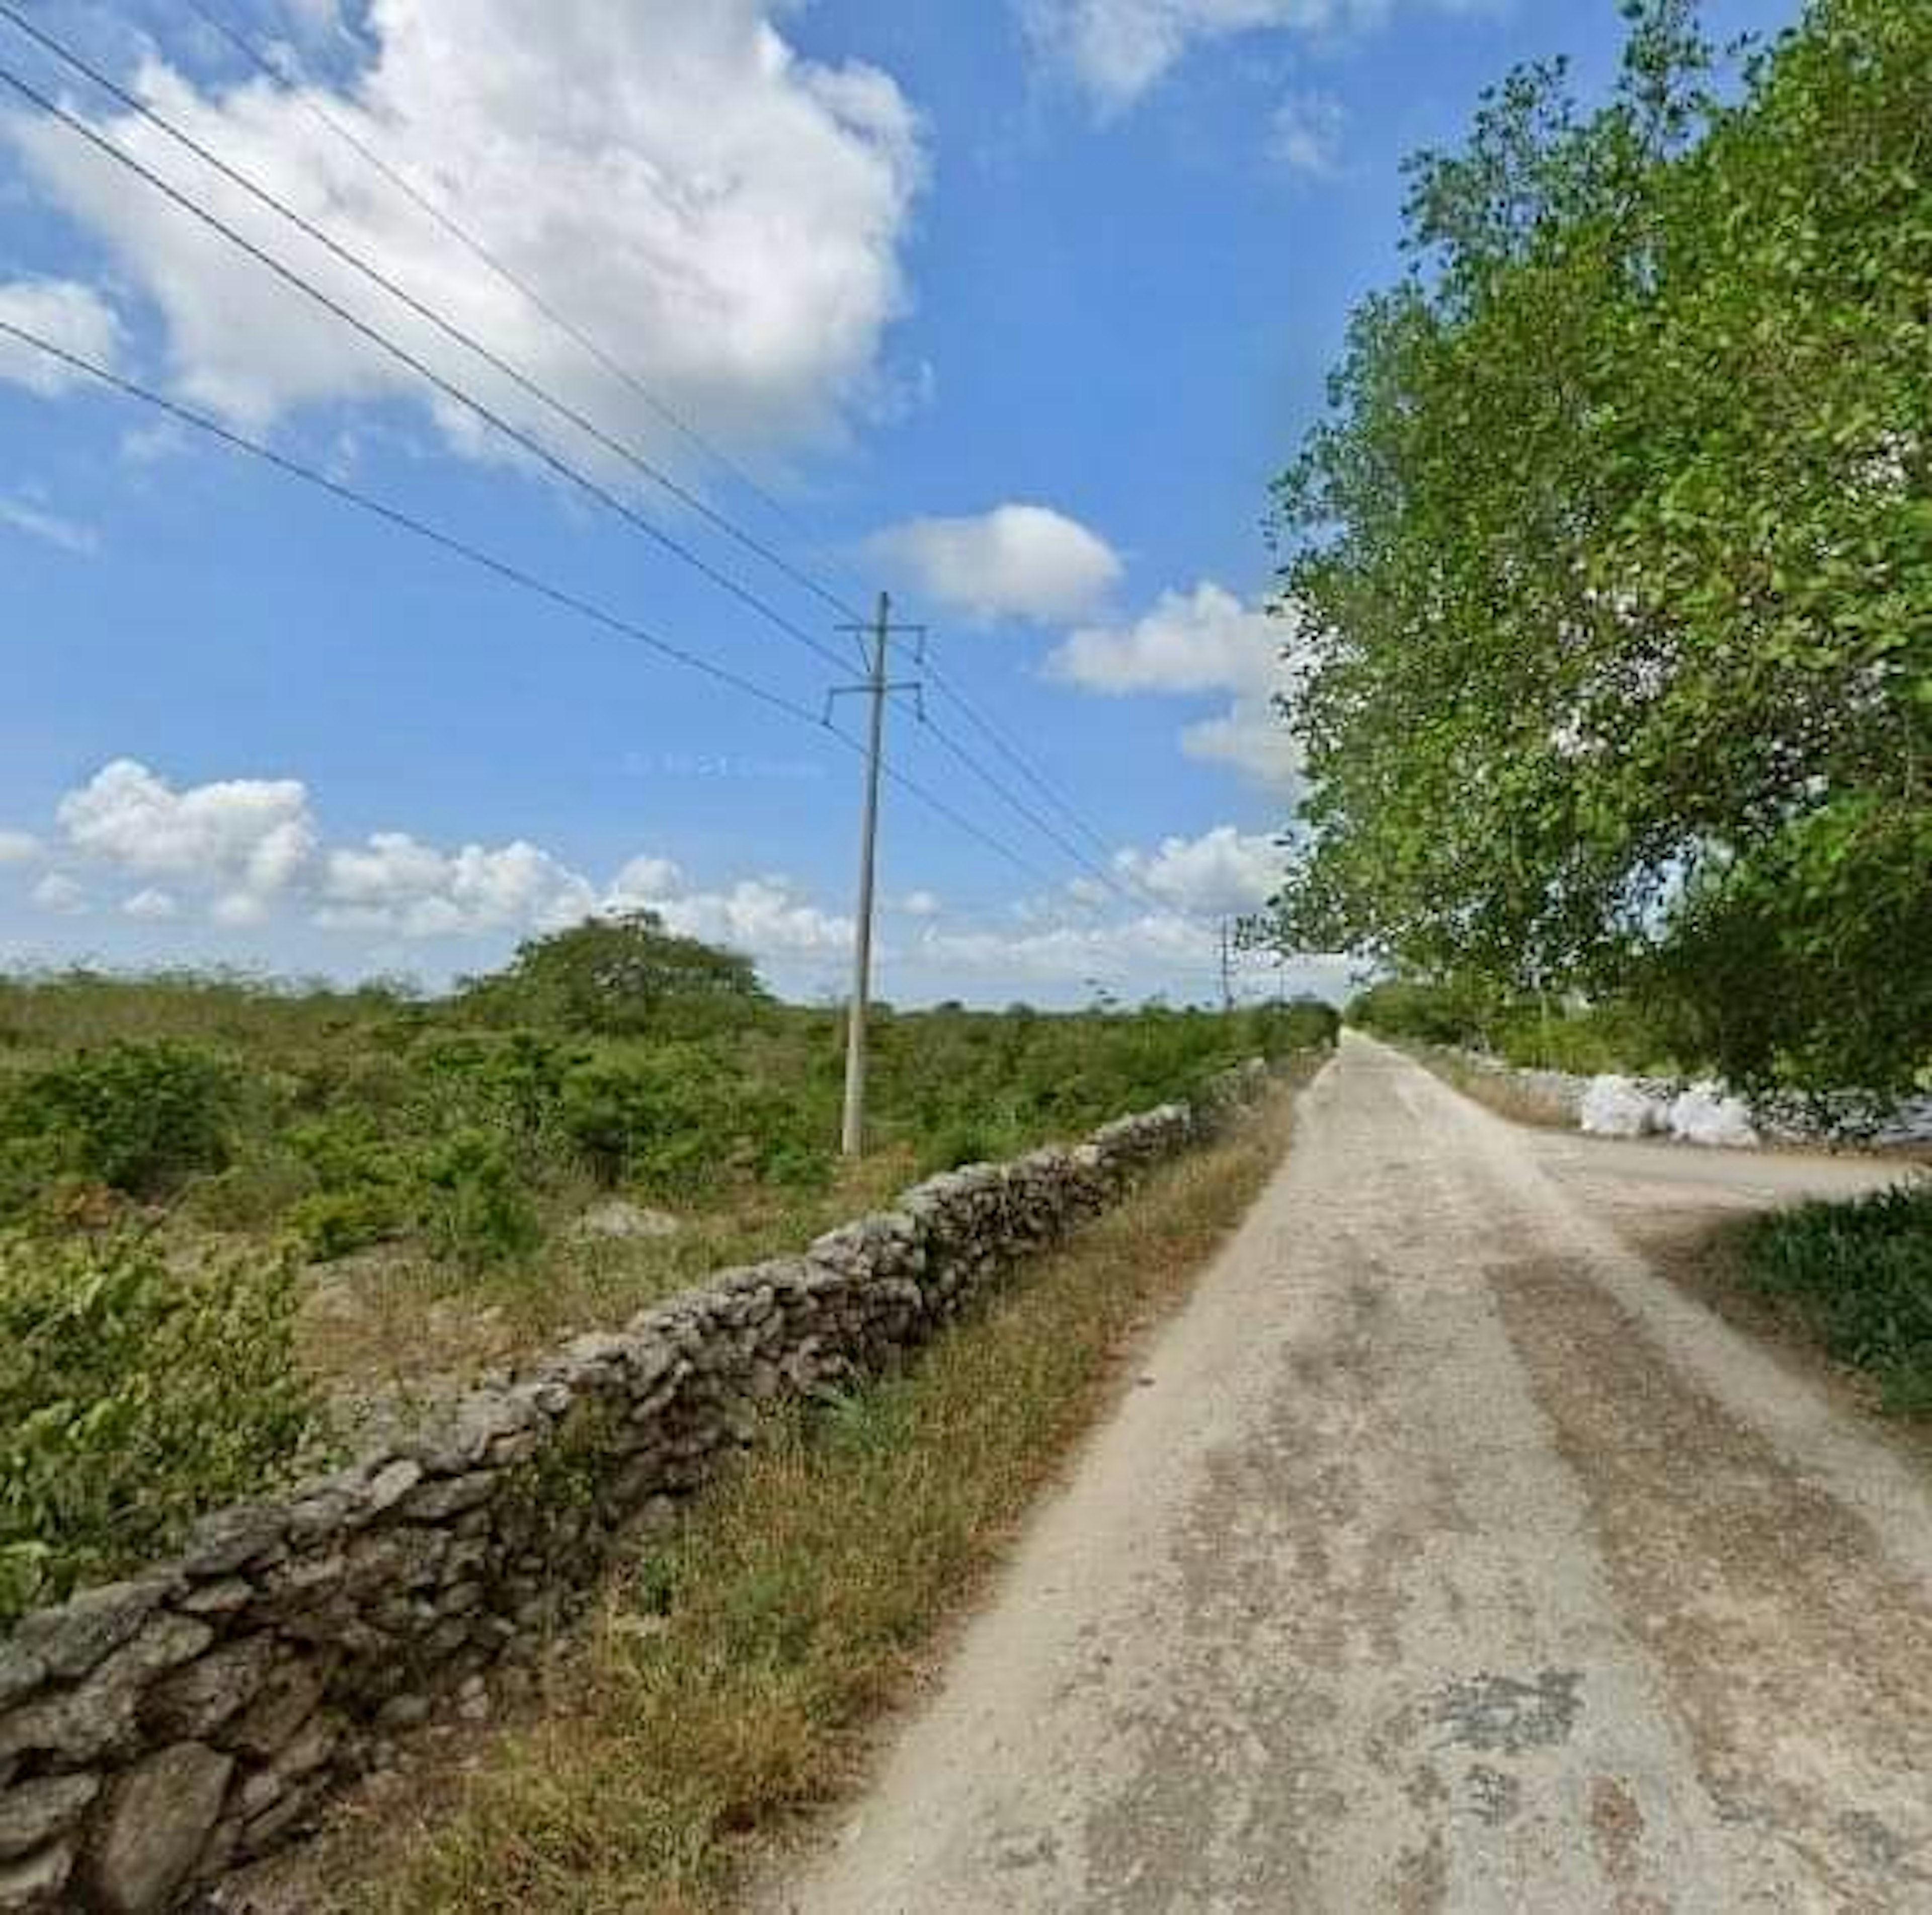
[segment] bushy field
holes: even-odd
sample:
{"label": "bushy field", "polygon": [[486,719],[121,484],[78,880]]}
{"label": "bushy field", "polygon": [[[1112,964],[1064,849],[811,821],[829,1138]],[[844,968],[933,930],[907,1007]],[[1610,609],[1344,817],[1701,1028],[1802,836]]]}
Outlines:
{"label": "bushy field", "polygon": [[[508,969],[434,1002],[382,987],[352,992],[184,974],[125,979],[80,973],[0,981],[0,1611],[139,1559],[192,1514],[309,1456],[327,1434],[323,1401],[504,1359],[565,1329],[613,1323],[720,1263],[790,1248],[922,1173],[1076,1134],[1122,1113],[1186,1095],[1228,1064],[1329,1041],[1334,1014],[1308,1005],[1238,1012],[878,1012],[873,1029],[872,1152],[856,1167],[836,1157],[844,1035],[840,1014],[772,1001],[745,963],[638,919],[590,925],[526,946]],[[585,1235],[586,1212],[622,1197],[650,1226],[632,1238]]]}
{"label": "bushy field", "polygon": [[1350,1002],[1348,1018],[1361,1028],[1396,1041],[1488,1050],[1514,1066],[1592,1075],[1608,1072],[1676,1075],[1682,1067],[1682,1048],[1664,1017],[1624,999],[1586,1006],[1502,996],[1455,984],[1391,980],[1370,987]]}

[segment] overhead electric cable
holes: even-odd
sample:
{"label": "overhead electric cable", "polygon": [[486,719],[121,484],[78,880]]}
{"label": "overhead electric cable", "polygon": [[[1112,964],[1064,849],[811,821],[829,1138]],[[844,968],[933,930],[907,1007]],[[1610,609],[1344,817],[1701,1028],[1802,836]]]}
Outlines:
{"label": "overhead electric cable", "polygon": [[1000,779],[936,722],[928,718],[923,721],[924,727],[945,750],[1015,811],[1103,886],[1130,903],[1139,902],[1114,874],[1102,866],[1099,865],[1038,812],[1017,796]]}
{"label": "overhead electric cable", "polygon": [[[0,316],[0,337],[10,338],[128,397],[157,409],[174,421],[274,469],[552,604],[834,738],[850,751],[863,756],[865,745],[804,706],[514,564],[500,559],[472,543],[304,463],[4,316]],[[1052,883],[1036,866],[907,774],[889,764],[881,767],[886,777],[939,816],[1036,882]]]}
{"label": "overhead electric cable", "polygon": [[[293,82],[249,37],[201,0],[188,0],[191,9],[207,26],[434,222],[644,401],[666,423],[730,472],[810,543],[811,535],[792,514],[700,431],[663,405],[647,386],[553,307],[542,295],[337,117]],[[14,7],[0,4],[0,11],[47,48],[174,136],[332,250],[367,273],[397,298],[554,408],[596,440],[640,468],[688,505],[828,604],[856,621],[862,616],[841,598],[626,448],[616,445],[591,421],[540,388],[467,333],[451,325],[166,121],[158,112],[20,18]],[[938,688],[1026,781],[1107,859],[1115,850],[996,727],[975,709],[934,664],[928,668]],[[1037,814],[1022,810],[1038,826]]]}
{"label": "overhead electric cable", "polygon": [[[759,499],[771,514],[810,546],[816,544],[809,529],[752,472],[661,397],[636,372],[613,355],[492,249],[319,100],[242,31],[202,0],[186,0],[202,22],[272,83],[280,87],[308,116],[348,148],[424,215],[640,400],[660,420]],[[811,588],[848,618],[862,616],[848,603],[814,584]]]}
{"label": "overhead electric cable", "polygon": [[[0,80],[339,319],[341,322],[760,614],[827,664],[842,664],[836,654],[768,603],[639,514],[602,485],[302,276],[92,126],[3,67]],[[444,316],[57,40],[0,0],[0,16],[416,314],[621,459],[637,468],[826,603],[844,610],[844,602],[720,514],[470,333]],[[1030,826],[1119,897],[1171,909],[1138,885],[1096,865],[940,727],[931,727],[943,745]],[[944,696],[1106,856],[1112,848],[934,667],[934,678]],[[344,127],[334,129],[388,177],[393,172]],[[222,31],[221,23],[197,7],[209,25]],[[516,289],[541,304],[532,288]],[[411,190],[412,199],[434,211]],[[272,78],[280,78],[256,55]]]}
{"label": "overhead electric cable", "polygon": [[0,0],[0,16],[48,52],[159,130],[438,331],[483,360],[521,391],[538,401],[721,532],[836,610],[844,610],[843,601],[770,546],[743,529],[633,447],[617,439],[523,369],[406,288],[388,273],[336,238],[142,98],[128,89],[4,0]]}
{"label": "overhead electric cable", "polygon": [[[392,358],[664,548],[671,552],[828,664],[843,670],[844,661],[810,632],[638,512],[614,493],[326,292],[91,125],[4,65],[0,65],[0,81],[116,163],[128,169],[198,222],[208,227]],[[0,4],[0,14],[14,19],[11,9]]]}

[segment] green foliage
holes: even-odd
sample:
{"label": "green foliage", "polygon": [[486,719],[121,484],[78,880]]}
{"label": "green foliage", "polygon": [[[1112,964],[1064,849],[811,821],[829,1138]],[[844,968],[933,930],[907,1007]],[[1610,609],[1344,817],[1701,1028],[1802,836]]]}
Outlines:
{"label": "green foliage", "polygon": [[1636,988],[1676,1002],[1686,1059],[1737,1076],[1901,1088],[1932,1056],[1932,961],[1924,875],[1932,816],[1932,446],[1924,427],[1932,331],[1923,264],[1932,247],[1932,166],[1922,132],[1932,74],[1932,12],[1916,0],[1815,0],[1802,23],[1722,88],[1688,0],[1641,0],[1618,91],[1600,113],[1580,111],[1560,67],[1522,70],[1487,99],[1463,150],[1414,162],[1408,222],[1414,269],[1358,313],[1325,421],[1277,488],[1278,523],[1303,673],[1294,719],[1315,781],[1304,844],[1285,892],[1281,936],[1301,946],[1354,950],[1430,975],[1476,974],[1504,996]]}
{"label": "green foliage", "polygon": [[604,1035],[686,1032],[742,1020],[748,1008],[764,1000],[754,968],[746,958],[667,931],[657,913],[641,910],[617,916],[600,918],[524,944],[505,972],[472,984],[466,994],[470,1008],[481,1017]]}
{"label": "green foliage", "polygon": [[8,1087],[0,1102],[0,1145],[20,1149],[31,1161],[98,1182],[129,1196],[150,1198],[167,1195],[191,1173],[218,1170],[228,1162],[239,1104],[238,1077],[229,1059],[200,1047],[174,1041],[120,1041],[24,1075]]}
{"label": "green foliage", "polygon": [[1903,1413],[1932,1412],[1932,1190],[1921,1185],[1886,1191],[1850,1204],[1813,1203],[1761,1219],[1752,1226],[1744,1242],[1746,1281],[1761,1293],[1793,1300],[1808,1314],[1832,1355],[1871,1374],[1880,1383],[1887,1407]]}
{"label": "green foliage", "polygon": [[1390,980],[1370,987],[1351,1001],[1346,1012],[1348,1022],[1380,1035],[1399,1040],[1449,1047],[1478,1044],[1484,1037],[1484,1020],[1481,1002],[1468,991],[1412,981]]}
{"label": "green foliage", "polygon": [[1637,1071],[1673,1075],[1677,1069],[1669,1037],[1652,1012],[1635,999],[1616,998],[1592,1004],[1503,995],[1482,981],[1466,978],[1443,983],[1394,979],[1372,986],[1350,1002],[1348,1022],[1397,1041],[1487,1050],[1515,1066],[1586,1075]]}
{"label": "green foliage", "polygon": [[486,1131],[472,1128],[454,1134],[436,1151],[426,1165],[428,1235],[436,1251],[462,1268],[476,1270],[530,1257],[542,1241],[542,1221],[503,1140]]}
{"label": "green foliage", "polygon": [[211,1262],[190,1274],[171,1270],[153,1237],[124,1236],[63,1245],[0,1236],[0,1622],[35,1602],[56,1599],[76,1584],[153,1557],[178,1539],[187,1521],[203,1510],[253,1493],[292,1457],[316,1425],[316,1407],[295,1362],[292,1280],[282,1263],[254,1257]]}

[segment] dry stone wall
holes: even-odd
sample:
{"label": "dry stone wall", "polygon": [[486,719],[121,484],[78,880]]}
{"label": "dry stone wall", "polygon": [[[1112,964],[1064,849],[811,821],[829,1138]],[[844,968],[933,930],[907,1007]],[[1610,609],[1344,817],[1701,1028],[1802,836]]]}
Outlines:
{"label": "dry stone wall", "polygon": [[0,1647],[0,1910],[66,1909],[134,1915],[166,1909],[301,1833],[332,1792],[382,1759],[385,1746],[502,1659],[536,1654],[602,1566],[617,1536],[640,1523],[660,1522],[752,1434],[758,1407],[880,1371],[930,1338],[999,1275],[1106,1208],[1148,1168],[1183,1151],[1258,1093],[1267,1074],[1258,1062],[1218,1080],[1194,1107],[1171,1106],[1106,1125],[1081,1144],[938,1176],[905,1193],[896,1207],[823,1236],[802,1254],[731,1272],[640,1314],[622,1332],[579,1337],[518,1381],[467,1395],[439,1425],[281,1497],[209,1517],[178,1560],[23,1619]]}

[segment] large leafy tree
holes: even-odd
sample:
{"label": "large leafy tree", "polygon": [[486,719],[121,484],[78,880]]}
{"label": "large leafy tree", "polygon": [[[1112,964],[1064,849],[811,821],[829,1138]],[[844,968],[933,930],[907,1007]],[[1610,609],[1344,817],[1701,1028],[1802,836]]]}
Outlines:
{"label": "large leafy tree", "polygon": [[1604,110],[1581,112],[1559,66],[1522,70],[1486,99],[1465,149],[1413,163],[1408,277],[1358,313],[1324,418],[1277,487],[1277,526],[1304,670],[1293,713],[1314,782],[1281,913],[1283,938],[1523,990],[1571,984],[1648,987],[1671,1008],[1689,1048],[1744,1076],[1900,1084],[1932,1056],[1932,10],[1919,0],[1817,0],[1798,28],[1723,73],[1686,0],[1635,4],[1622,85]]}
{"label": "large leafy tree", "polygon": [[524,943],[505,971],[472,983],[466,995],[470,1008],[480,1014],[598,1034],[648,1034],[737,1020],[750,1008],[768,1001],[749,958],[670,931],[656,912],[638,910],[592,919]]}

